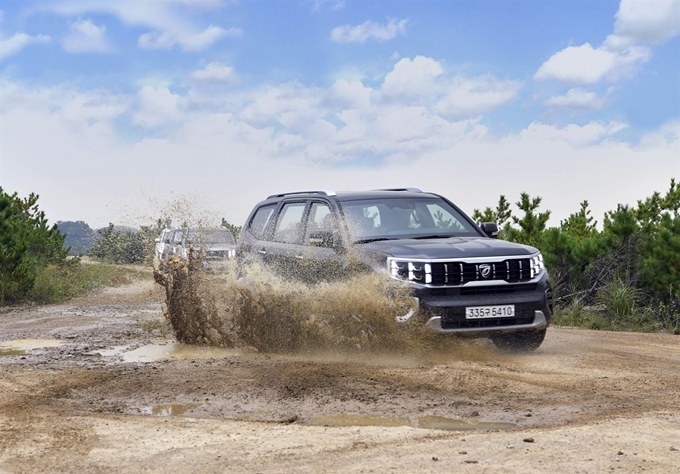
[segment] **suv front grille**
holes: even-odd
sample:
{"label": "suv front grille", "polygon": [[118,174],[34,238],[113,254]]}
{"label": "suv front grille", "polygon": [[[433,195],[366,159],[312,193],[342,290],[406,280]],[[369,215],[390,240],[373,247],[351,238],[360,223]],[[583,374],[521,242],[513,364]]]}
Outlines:
{"label": "suv front grille", "polygon": [[527,258],[507,258],[501,261],[494,260],[471,263],[461,260],[414,260],[394,258],[388,258],[388,264],[390,275],[394,278],[407,281],[432,288],[441,287],[458,287],[474,282],[478,284],[497,282],[504,282],[514,284],[528,282],[543,271],[542,261],[539,255]]}
{"label": "suv front grille", "polygon": [[[451,261],[449,262],[432,262],[431,267],[432,279],[431,286],[451,286],[462,285],[474,281],[505,281],[511,283],[530,281],[532,277],[529,257],[521,259],[510,259],[500,262],[478,263],[471,263]],[[483,277],[483,268],[486,264],[489,268],[489,272],[487,277]]]}

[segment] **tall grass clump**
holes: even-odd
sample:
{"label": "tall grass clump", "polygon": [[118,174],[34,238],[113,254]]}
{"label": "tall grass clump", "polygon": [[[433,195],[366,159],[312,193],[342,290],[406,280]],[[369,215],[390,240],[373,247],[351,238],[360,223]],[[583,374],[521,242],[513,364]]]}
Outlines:
{"label": "tall grass clump", "polygon": [[73,265],[49,265],[38,270],[35,282],[29,294],[27,299],[38,304],[56,303],[83,295],[91,291],[106,287],[117,286],[129,283],[141,276],[141,271],[119,266],[98,263],[86,264],[77,263]]}

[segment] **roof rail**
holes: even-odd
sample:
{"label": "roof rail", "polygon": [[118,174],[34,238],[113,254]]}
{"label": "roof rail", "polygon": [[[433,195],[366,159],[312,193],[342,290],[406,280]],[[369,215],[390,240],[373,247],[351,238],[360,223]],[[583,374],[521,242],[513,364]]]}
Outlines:
{"label": "roof rail", "polygon": [[409,192],[420,193],[424,193],[423,189],[412,187],[408,187],[404,188],[392,188],[376,189],[376,191],[396,191]]}
{"label": "roof rail", "polygon": [[330,190],[311,190],[309,191],[300,191],[284,193],[276,194],[268,196],[267,199],[287,196],[291,195],[308,194],[316,194],[328,196],[335,196],[338,194],[334,191]]}

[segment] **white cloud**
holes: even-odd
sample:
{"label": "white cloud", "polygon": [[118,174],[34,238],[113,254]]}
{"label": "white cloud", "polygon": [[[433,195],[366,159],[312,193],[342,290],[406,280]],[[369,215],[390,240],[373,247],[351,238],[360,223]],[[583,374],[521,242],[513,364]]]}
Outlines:
{"label": "white cloud", "polygon": [[338,43],[363,43],[370,39],[382,42],[388,41],[398,36],[406,34],[407,19],[398,20],[394,19],[389,19],[387,23],[383,25],[369,20],[357,26],[345,25],[334,28],[331,33],[331,40]]}
{"label": "white cloud", "polygon": [[380,90],[384,99],[397,100],[426,105],[435,113],[447,116],[474,116],[510,102],[517,98],[521,85],[518,81],[501,80],[489,74],[470,78],[458,75],[446,74],[441,64],[431,58],[416,56],[413,60],[405,58],[396,63],[392,71],[387,74]]}
{"label": "white cloud", "polygon": [[590,111],[601,110],[606,103],[606,97],[598,97],[596,93],[580,88],[571,88],[564,95],[554,96],[544,101],[543,105],[550,107],[564,107]]}
{"label": "white cloud", "polygon": [[312,10],[317,11],[326,7],[332,10],[340,10],[344,8],[346,4],[346,0],[309,0],[312,4]]}
{"label": "white cloud", "polygon": [[166,88],[162,87],[156,88],[150,86],[146,86],[137,94],[136,101],[137,103],[135,112],[132,119],[132,123],[148,129],[159,128],[171,124],[176,123],[181,119],[178,106],[180,98],[178,94],[173,94]]}
{"label": "white cloud", "polygon": [[18,52],[30,44],[42,44],[47,43],[52,39],[47,35],[39,35],[33,36],[23,33],[17,33],[5,40],[0,40],[0,61]]}
{"label": "white cloud", "polygon": [[442,75],[443,69],[439,63],[433,59],[421,56],[416,56],[413,60],[406,58],[400,60],[394,65],[393,70],[386,75],[383,83],[380,89],[388,96],[416,96],[436,94],[436,88],[435,83],[438,77]]}
{"label": "white cloud", "polygon": [[[680,156],[680,119],[676,119],[663,124],[659,129],[646,133],[641,139],[641,145],[648,148],[675,149],[677,156]],[[680,173],[680,158],[677,165],[678,171]]]}
{"label": "white cloud", "polygon": [[240,35],[242,31],[237,28],[224,28],[214,25],[200,26],[194,21],[198,12],[222,8],[226,3],[220,0],[161,0],[149,1],[127,0],[58,0],[43,8],[67,16],[81,15],[92,13],[113,15],[126,25],[148,28],[148,32],[141,34],[137,44],[144,49],[169,49],[177,46],[186,51],[196,51],[206,48],[224,37]]}
{"label": "white cloud", "polygon": [[491,75],[486,75],[474,78],[456,77],[450,83],[443,98],[437,104],[433,109],[439,113],[449,116],[468,116],[486,112],[510,102],[517,98],[522,85],[516,81],[498,79]]}
{"label": "white cloud", "polygon": [[594,121],[584,125],[569,124],[561,128],[551,125],[545,124],[538,122],[534,122],[515,136],[510,136],[507,140],[519,139],[523,141],[534,142],[560,142],[570,146],[579,147],[597,144],[612,137],[621,130],[625,129],[628,125],[624,123],[614,122],[605,123],[597,121]]}
{"label": "white cloud", "polygon": [[607,38],[606,43],[611,46],[621,47],[641,43],[649,43],[658,44],[663,43],[680,33],[680,0],[622,0],[615,17],[614,33]]}
{"label": "white cloud", "polygon": [[224,64],[217,62],[211,62],[204,67],[203,69],[194,71],[191,75],[191,78],[198,81],[202,81],[218,83],[225,83],[229,84],[238,82],[239,79],[233,68]]}
{"label": "white cloud", "polygon": [[645,43],[661,44],[680,33],[680,0],[621,0],[614,27],[614,32],[607,37],[601,46],[594,48],[589,42],[579,46],[570,46],[556,53],[540,66],[534,76],[535,80],[555,79],[572,84],[594,84],[604,80],[615,81],[630,75],[642,64],[648,61],[652,55],[652,51]]}
{"label": "white cloud", "polygon": [[651,51],[644,47],[631,47],[621,52],[616,52],[603,48],[593,48],[589,43],[577,47],[571,46],[555,54],[540,67],[534,76],[536,80],[556,79],[567,83],[580,84],[594,84],[606,79],[616,79],[627,73],[637,65],[648,61],[651,56]]}
{"label": "white cloud", "polygon": [[228,30],[212,25],[203,31],[198,33],[174,32],[167,31],[163,32],[151,32],[140,35],[138,39],[138,46],[143,49],[151,50],[158,49],[164,49],[168,50],[177,45],[181,47],[184,51],[200,51],[210,46],[222,38],[229,36],[238,36],[242,34],[242,30],[236,28],[232,28]]}
{"label": "white cloud", "polygon": [[[149,196],[162,200],[168,191],[190,193],[200,190],[217,209],[215,215],[241,224],[254,203],[273,192],[310,188],[353,189],[417,185],[452,198],[466,211],[494,204],[501,193],[514,202],[522,190],[543,198],[556,223],[578,209],[578,202],[588,198],[598,221],[603,212],[666,189],[671,176],[680,177],[680,121],[673,121],[643,137],[640,145],[628,144],[616,134],[626,126],[616,122],[596,122],[556,126],[535,121],[520,132],[499,139],[489,132],[479,116],[450,120],[434,111],[439,95],[417,105],[407,100],[382,101],[381,92],[358,81],[338,81],[329,89],[313,88],[294,83],[220,95],[214,107],[188,110],[184,105],[187,98],[162,87],[143,87],[135,98],[103,90],[79,90],[70,85],[38,89],[0,78],[0,120],[3,125],[3,138],[0,142],[3,187],[21,193],[40,192],[42,208],[51,220],[84,220],[97,227],[131,216],[117,211],[122,204],[142,215]],[[151,129],[151,133],[136,141],[120,135],[112,125],[114,118]],[[451,182],[456,176],[465,176],[453,190]],[[452,82],[445,70],[436,78]],[[576,197],[574,191],[576,185],[582,191]],[[170,133],[162,133],[171,124]]]}
{"label": "white cloud", "polygon": [[105,37],[106,29],[106,25],[98,26],[88,19],[83,20],[79,19],[69,25],[70,33],[64,38],[62,43],[64,50],[70,53],[76,54],[93,52],[98,53],[103,53],[110,52],[112,49]]}

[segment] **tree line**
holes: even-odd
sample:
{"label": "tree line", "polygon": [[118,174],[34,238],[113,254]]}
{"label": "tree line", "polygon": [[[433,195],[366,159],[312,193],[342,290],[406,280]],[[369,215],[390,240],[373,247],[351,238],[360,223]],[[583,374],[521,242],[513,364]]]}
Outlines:
{"label": "tree line", "polygon": [[[581,202],[579,209],[557,225],[549,228],[550,210],[541,210],[542,199],[522,192],[515,211],[506,197],[501,194],[496,206],[474,211],[473,218],[478,222],[497,222],[500,238],[533,246],[541,251],[552,280],[558,322],[595,327],[626,328],[664,328],[680,332],[680,187],[673,178],[666,193],[657,192],[633,205],[618,205],[616,209],[605,213],[600,227],[592,215],[588,201]],[[55,225],[50,226],[44,213],[38,209],[38,195],[32,193],[26,198],[6,193],[0,186],[0,304],[27,299],[39,269],[53,264],[60,267],[79,264],[78,258],[66,258],[72,247],[65,245],[66,235]],[[142,227],[136,232],[121,230],[112,224],[94,234],[84,222],[77,222],[70,226],[81,236],[69,241],[83,249],[90,247],[84,253],[100,261],[115,264],[128,263],[133,264],[150,263],[154,253],[155,240],[170,223],[168,219],[158,219],[154,224]],[[223,220],[222,225],[230,230],[237,238],[241,228]]]}

